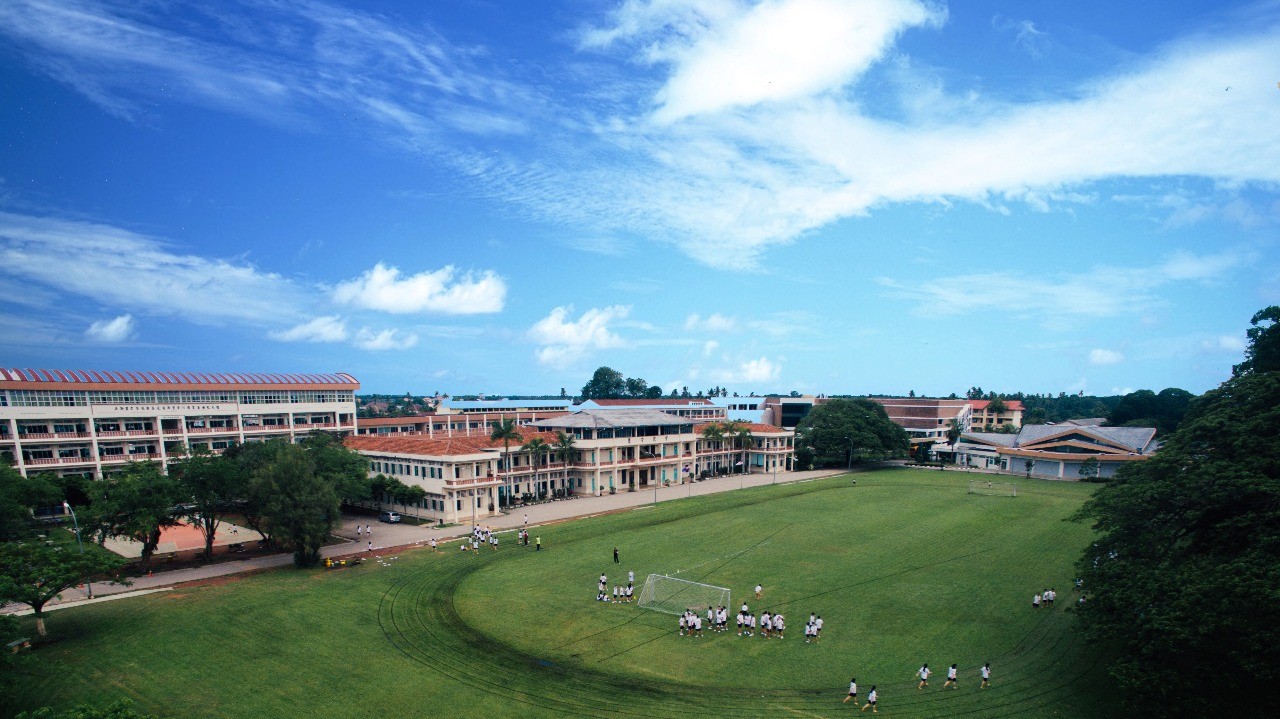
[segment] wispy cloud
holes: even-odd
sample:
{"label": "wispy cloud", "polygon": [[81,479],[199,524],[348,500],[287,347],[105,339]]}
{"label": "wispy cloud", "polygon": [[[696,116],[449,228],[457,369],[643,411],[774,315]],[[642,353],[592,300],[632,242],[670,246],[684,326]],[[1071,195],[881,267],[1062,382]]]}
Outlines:
{"label": "wispy cloud", "polygon": [[129,339],[135,330],[135,322],[131,315],[125,314],[109,320],[94,321],[87,329],[85,333],[86,338],[90,340],[105,343],[119,343]]}
{"label": "wispy cloud", "polygon": [[555,368],[565,368],[588,356],[593,351],[623,346],[623,339],[611,330],[610,325],[626,318],[632,309],[627,306],[615,306],[588,309],[576,320],[569,319],[573,311],[572,307],[561,306],[554,309],[530,328],[529,337],[536,343],[543,346],[534,353],[540,363]]}
{"label": "wispy cloud", "polygon": [[363,326],[356,334],[354,338],[354,343],[357,348],[373,351],[400,350],[412,348],[418,343],[418,337],[415,333],[407,332],[392,328],[380,330],[374,330]]}
{"label": "wispy cloud", "polygon": [[769,382],[777,380],[781,374],[781,366],[765,357],[761,357],[743,361],[735,365],[715,369],[709,373],[713,381],[729,384],[740,384]]}
{"label": "wispy cloud", "polygon": [[291,318],[308,303],[306,292],[285,278],[242,262],[177,252],[159,239],[112,226],[91,222],[0,212],[0,273],[37,283],[43,287],[91,299],[108,306],[164,316],[178,316],[203,325],[233,320],[259,326]]}
{"label": "wispy cloud", "polygon": [[1047,274],[1035,277],[1025,277],[1013,272],[974,273],[909,281],[889,278],[877,279],[889,296],[915,301],[917,315],[951,316],[975,313],[1002,313],[1025,318],[1048,319],[1071,317],[1106,317],[1144,311],[1159,302],[1156,290],[1171,283],[1213,281],[1222,277],[1245,260],[1243,255],[1230,252],[1213,255],[1195,255],[1179,252],[1150,267],[1095,267],[1086,272]]}
{"label": "wispy cloud", "polygon": [[720,332],[729,332],[735,330],[737,326],[736,318],[726,316],[719,313],[713,313],[704,317],[696,313],[688,315],[684,324],[684,330],[689,331]]}
{"label": "wispy cloud", "polygon": [[268,336],[272,339],[285,342],[321,342],[328,343],[345,341],[348,337],[348,332],[344,321],[338,316],[321,316],[284,330],[268,332]]}
{"label": "wispy cloud", "polygon": [[1090,364],[1095,365],[1108,365],[1117,364],[1124,360],[1124,355],[1120,352],[1113,350],[1102,348],[1095,348],[1090,351],[1088,357]]}
{"label": "wispy cloud", "polygon": [[403,277],[398,268],[379,263],[358,278],[340,283],[334,288],[333,298],[340,303],[397,314],[428,312],[456,315],[496,313],[502,310],[507,290],[505,281],[493,271],[477,273],[460,273],[452,266]]}

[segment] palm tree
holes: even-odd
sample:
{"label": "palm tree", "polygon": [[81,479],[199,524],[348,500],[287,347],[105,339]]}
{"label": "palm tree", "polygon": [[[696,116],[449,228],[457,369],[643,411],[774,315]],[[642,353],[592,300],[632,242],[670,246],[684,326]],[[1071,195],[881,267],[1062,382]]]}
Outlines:
{"label": "palm tree", "polygon": [[711,422],[702,431],[703,438],[709,442],[713,442],[717,443],[716,447],[719,448],[718,443],[724,440],[725,434],[723,426],[719,423]]}
{"label": "palm tree", "polygon": [[734,445],[743,451],[742,466],[742,470],[745,474],[749,469],[749,450],[753,444],[754,440],[750,427],[734,420],[728,427],[726,434],[730,435]]}
{"label": "palm tree", "polygon": [[556,441],[553,447],[556,458],[564,464],[564,475],[567,481],[569,481],[569,465],[574,459],[576,450],[574,442],[574,437],[563,431],[558,431],[556,437]]}
{"label": "palm tree", "polygon": [[[510,483],[510,464],[509,447],[511,442],[521,442],[523,438],[518,429],[514,419],[502,419],[494,424],[490,437],[492,441],[502,441],[504,449],[503,453],[507,460],[507,476],[506,481]],[[507,486],[508,502],[510,502],[510,485]]]}
{"label": "palm tree", "polygon": [[534,437],[526,442],[521,449],[521,451],[530,453],[530,462],[533,467],[533,484],[536,491],[538,476],[538,470],[542,462],[542,456],[550,447],[545,441],[538,437]]}

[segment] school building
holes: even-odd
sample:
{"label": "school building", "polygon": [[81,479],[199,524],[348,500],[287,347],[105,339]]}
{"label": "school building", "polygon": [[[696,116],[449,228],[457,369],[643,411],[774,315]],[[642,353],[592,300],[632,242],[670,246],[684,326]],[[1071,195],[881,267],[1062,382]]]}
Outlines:
{"label": "school building", "polygon": [[963,433],[955,445],[956,463],[961,466],[995,470],[1017,475],[1054,479],[1079,480],[1081,467],[1091,459],[1096,460],[1099,478],[1111,478],[1124,463],[1147,460],[1159,447],[1154,428],[1088,426],[1077,424],[1078,421],[1062,424],[1024,425],[1018,434],[975,432]]}
{"label": "school building", "polygon": [[159,461],[163,466],[172,458],[199,447],[218,454],[232,444],[280,438],[293,439],[316,430],[345,434],[355,432],[355,392],[361,384],[349,374],[290,374],[0,369],[0,460],[11,462],[24,477],[35,471],[100,478],[132,461]]}
{"label": "school building", "polygon": [[[380,473],[423,488],[428,497],[419,507],[407,508],[409,514],[449,522],[477,521],[498,514],[503,506],[513,501],[570,496],[594,496],[621,491],[638,491],[738,472],[783,472],[792,470],[794,459],[794,432],[769,425],[711,423],[654,409],[630,406],[611,409],[587,409],[529,420],[517,428],[522,436],[505,452],[503,442],[490,439],[493,425],[505,418],[501,413],[484,415],[486,420],[459,426],[442,419],[438,429],[433,426],[437,418],[421,417],[397,426],[419,428],[405,432],[358,433],[345,439],[346,446],[368,458],[370,477]],[[546,445],[536,454],[522,448],[536,437]],[[736,426],[740,432],[718,437],[716,429]],[[390,509],[406,509],[384,501],[378,505]]]}

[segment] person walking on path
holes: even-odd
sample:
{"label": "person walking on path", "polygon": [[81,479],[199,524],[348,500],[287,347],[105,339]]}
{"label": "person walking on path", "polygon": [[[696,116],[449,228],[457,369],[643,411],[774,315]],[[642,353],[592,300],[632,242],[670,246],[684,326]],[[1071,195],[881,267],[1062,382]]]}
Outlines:
{"label": "person walking on path", "polygon": [[357,532],[357,541],[359,541],[362,537],[362,528],[361,526],[358,522],[356,526]]}
{"label": "person walking on path", "polygon": [[619,552],[618,548],[614,546],[613,551],[613,562],[616,564],[620,563]]}

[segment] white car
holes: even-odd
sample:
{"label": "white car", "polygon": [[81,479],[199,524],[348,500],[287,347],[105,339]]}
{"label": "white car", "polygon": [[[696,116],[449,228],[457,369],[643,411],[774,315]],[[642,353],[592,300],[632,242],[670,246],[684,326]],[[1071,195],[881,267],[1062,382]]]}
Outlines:
{"label": "white car", "polygon": [[391,511],[382,511],[378,520],[385,523],[401,523],[401,515]]}

